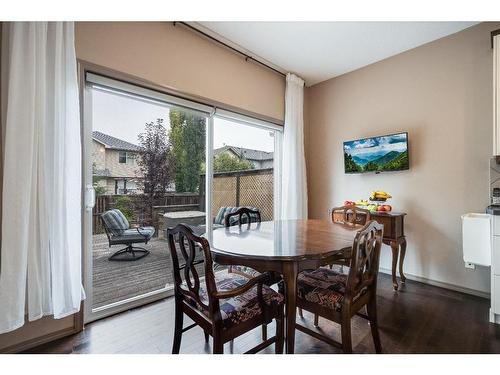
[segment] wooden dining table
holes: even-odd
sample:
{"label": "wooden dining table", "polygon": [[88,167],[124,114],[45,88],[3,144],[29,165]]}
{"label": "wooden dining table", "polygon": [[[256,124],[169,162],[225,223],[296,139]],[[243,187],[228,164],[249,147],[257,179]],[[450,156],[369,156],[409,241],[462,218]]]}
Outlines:
{"label": "wooden dining table", "polygon": [[358,228],[344,226],[321,220],[278,220],[266,222],[247,224],[225,228],[218,228],[213,230],[210,240],[213,259],[217,263],[223,265],[241,265],[250,267],[260,272],[272,271],[281,274],[285,285],[286,311],[286,353],[294,354],[296,311],[297,285],[297,277],[300,272],[307,269],[315,269],[323,265],[330,264],[341,256],[344,250],[351,247]]}

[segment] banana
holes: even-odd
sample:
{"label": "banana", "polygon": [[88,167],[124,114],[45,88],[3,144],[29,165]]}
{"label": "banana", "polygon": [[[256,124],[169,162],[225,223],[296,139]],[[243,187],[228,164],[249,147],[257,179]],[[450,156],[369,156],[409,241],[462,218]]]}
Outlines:
{"label": "banana", "polygon": [[392,197],[390,194],[384,191],[373,191],[370,196],[370,199],[374,200],[375,199],[387,199]]}

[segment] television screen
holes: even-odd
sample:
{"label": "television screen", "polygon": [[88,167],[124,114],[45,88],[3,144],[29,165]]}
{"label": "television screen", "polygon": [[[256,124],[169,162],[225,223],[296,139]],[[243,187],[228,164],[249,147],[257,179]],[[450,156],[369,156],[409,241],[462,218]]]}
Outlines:
{"label": "television screen", "polygon": [[353,173],[376,172],[405,170],[409,169],[408,144],[408,132],[396,134],[369,138],[343,142],[345,173]]}

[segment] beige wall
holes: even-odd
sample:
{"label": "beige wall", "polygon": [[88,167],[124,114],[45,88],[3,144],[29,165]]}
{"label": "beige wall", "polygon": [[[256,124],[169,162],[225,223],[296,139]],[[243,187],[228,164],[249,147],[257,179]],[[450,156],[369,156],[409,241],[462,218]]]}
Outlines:
{"label": "beige wall", "polygon": [[284,102],[285,78],[268,69],[251,62],[246,62],[243,57],[200,36],[180,25],[175,26],[170,22],[77,22],[76,27],[76,52],[78,58],[166,86],[187,93],[199,96],[280,120],[284,120]]}
{"label": "beige wall", "polygon": [[[306,148],[309,196],[309,213],[311,218],[327,218],[327,208],[340,204],[346,199],[367,198],[371,190],[386,190],[394,196],[392,202],[395,210],[407,212],[406,226],[408,241],[408,248],[405,266],[407,273],[439,282],[489,293],[489,269],[466,270],[462,259],[460,215],[467,212],[482,212],[489,203],[489,159],[492,154],[492,52],[490,44],[490,31],[500,28],[500,23],[484,23],[455,34],[309,88],[306,93]],[[362,137],[398,132],[408,130],[410,145],[410,171],[382,174],[344,175],[342,142]],[[390,269],[390,250],[384,247],[381,268]]]}

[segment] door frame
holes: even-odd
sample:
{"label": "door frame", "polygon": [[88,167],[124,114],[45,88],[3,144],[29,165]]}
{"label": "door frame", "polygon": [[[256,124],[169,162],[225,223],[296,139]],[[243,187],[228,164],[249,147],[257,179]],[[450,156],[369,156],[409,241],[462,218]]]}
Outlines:
{"label": "door frame", "polygon": [[[82,60],[78,60],[82,138],[82,202],[86,202],[88,198],[86,191],[87,185],[92,185],[92,97],[86,77],[88,72],[112,80],[122,82],[125,86],[130,85],[147,90],[151,90],[161,95],[169,96],[180,103],[187,101],[194,103],[193,107],[207,106],[212,107],[211,113],[207,116],[205,145],[206,149],[206,161],[205,196],[206,218],[207,231],[210,235],[212,228],[211,206],[212,202],[214,117],[217,114],[243,124],[275,131],[274,170],[274,218],[281,218],[281,177],[282,155],[283,121],[268,117],[220,103],[215,101],[181,92],[167,87],[161,86],[139,78]],[[92,208],[87,209],[85,203],[82,209],[82,278],[84,287],[86,291],[86,298],[82,303],[83,307],[79,316],[79,321],[82,329],[84,324],[162,299],[174,295],[173,287],[168,286],[164,288],[101,307],[92,310],[93,299],[92,292],[93,285],[92,276],[93,261],[92,255],[92,224]]]}

